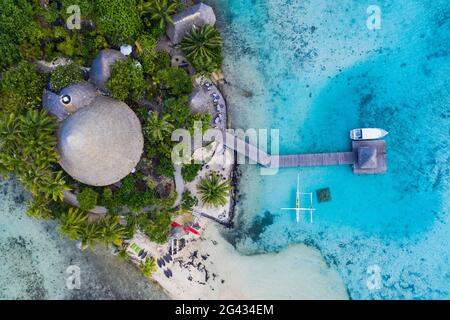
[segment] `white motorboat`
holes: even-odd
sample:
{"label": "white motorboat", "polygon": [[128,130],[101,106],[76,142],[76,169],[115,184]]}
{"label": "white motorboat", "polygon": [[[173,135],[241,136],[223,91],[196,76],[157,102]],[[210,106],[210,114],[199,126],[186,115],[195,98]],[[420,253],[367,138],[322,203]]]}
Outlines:
{"label": "white motorboat", "polygon": [[357,129],[352,129],[350,132],[350,139],[355,140],[373,140],[382,138],[388,134],[388,132],[382,129],[378,128],[359,128]]}

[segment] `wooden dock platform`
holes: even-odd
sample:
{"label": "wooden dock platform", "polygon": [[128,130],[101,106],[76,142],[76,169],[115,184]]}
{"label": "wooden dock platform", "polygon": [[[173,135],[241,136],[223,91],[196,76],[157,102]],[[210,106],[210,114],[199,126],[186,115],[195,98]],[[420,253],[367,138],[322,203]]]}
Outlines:
{"label": "wooden dock platform", "polygon": [[364,141],[352,141],[352,151],[348,152],[319,153],[307,154],[279,155],[281,156],[272,155],[269,167],[274,168],[304,167],[317,166],[344,165],[353,165],[353,172],[356,174],[377,174],[386,173],[387,169],[386,152],[386,142],[383,140],[366,140]]}
{"label": "wooden dock platform", "polygon": [[326,153],[304,154],[285,155],[277,156],[272,156],[271,166],[277,166],[277,161],[279,168],[291,167],[308,166],[314,166],[337,165],[349,165],[354,164],[356,160],[356,156],[354,152],[336,152],[334,153]]}
{"label": "wooden dock platform", "polygon": [[306,167],[317,166],[346,165],[352,165],[354,174],[379,174],[387,172],[386,148],[386,140],[374,140],[352,141],[352,151],[346,152],[319,153],[305,154],[279,155],[270,155],[245,141],[229,133],[225,133],[225,138],[224,145],[228,148],[249,159],[254,163],[257,163],[265,167],[272,168]]}

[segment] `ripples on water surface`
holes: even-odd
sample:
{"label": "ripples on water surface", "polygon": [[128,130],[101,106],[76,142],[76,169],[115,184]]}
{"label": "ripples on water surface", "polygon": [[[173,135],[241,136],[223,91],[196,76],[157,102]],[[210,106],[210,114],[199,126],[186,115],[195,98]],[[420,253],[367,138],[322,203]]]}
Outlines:
{"label": "ripples on water surface", "polygon": [[[233,118],[233,126],[240,128],[280,128],[281,153],[345,151],[350,149],[348,130],[357,127],[381,127],[391,132],[387,138],[388,158],[388,175],[354,176],[350,167],[307,168],[282,170],[275,176],[260,176],[256,166],[244,166],[240,190],[242,194],[236,222],[237,228],[230,238],[242,253],[278,250],[292,243],[305,242],[319,248],[329,263],[335,265],[343,277],[352,298],[449,298],[450,282],[449,255],[449,164],[450,92],[449,85],[450,63],[450,1],[381,1],[382,19],[381,30],[368,30],[366,26],[366,9],[371,3],[363,1],[268,1],[218,0],[213,2],[226,40],[225,73],[230,84],[226,90]],[[315,224],[310,225],[306,220],[296,225],[294,216],[279,209],[295,203],[296,173],[300,173],[302,191],[314,191],[322,186],[331,188],[332,202],[316,204]],[[368,268],[374,270],[381,269],[381,289],[369,290],[366,284]]]}

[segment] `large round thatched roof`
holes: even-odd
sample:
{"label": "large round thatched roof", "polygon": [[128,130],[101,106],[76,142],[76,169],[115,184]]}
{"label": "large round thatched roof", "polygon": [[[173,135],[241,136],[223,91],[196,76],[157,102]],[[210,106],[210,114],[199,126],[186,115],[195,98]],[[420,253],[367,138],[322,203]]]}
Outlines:
{"label": "large round thatched roof", "polygon": [[94,99],[90,106],[79,110],[62,122],[58,134],[59,141],[58,148],[60,155],[60,164],[65,171],[75,179],[85,184],[99,186],[109,185],[119,181],[131,172],[139,161],[143,150],[143,139],[141,125],[136,115],[125,103],[103,96],[99,96]]}

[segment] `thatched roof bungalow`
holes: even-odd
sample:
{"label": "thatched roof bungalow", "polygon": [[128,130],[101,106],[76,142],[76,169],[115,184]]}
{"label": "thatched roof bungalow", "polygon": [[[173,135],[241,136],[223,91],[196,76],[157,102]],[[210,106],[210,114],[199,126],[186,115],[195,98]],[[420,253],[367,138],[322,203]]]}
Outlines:
{"label": "thatched roof bungalow", "polygon": [[60,126],[58,134],[58,150],[60,154],[60,164],[65,171],[75,179],[88,185],[99,186],[109,185],[117,182],[132,172],[139,161],[143,150],[143,136],[140,122],[134,112],[124,103],[108,97],[100,96],[94,99],[88,107],[79,110],[65,119]]}
{"label": "thatched roof bungalow", "polygon": [[198,27],[208,24],[212,26],[216,23],[216,18],[213,9],[209,6],[203,3],[200,3],[189,7],[177,14],[172,17],[174,24],[169,25],[166,32],[171,41],[175,44],[180,43],[187,32],[191,30],[194,25]]}

